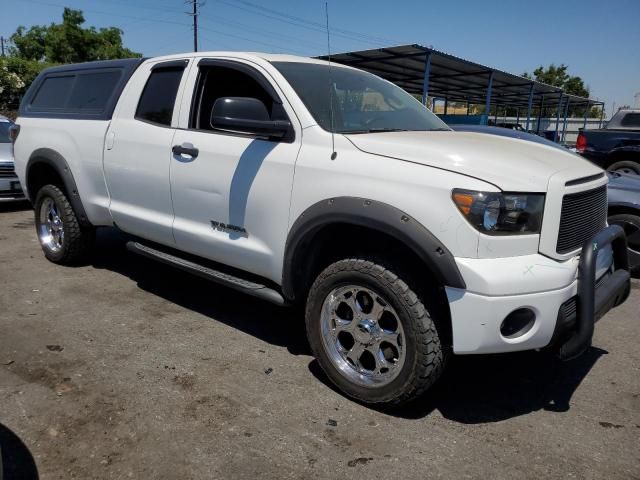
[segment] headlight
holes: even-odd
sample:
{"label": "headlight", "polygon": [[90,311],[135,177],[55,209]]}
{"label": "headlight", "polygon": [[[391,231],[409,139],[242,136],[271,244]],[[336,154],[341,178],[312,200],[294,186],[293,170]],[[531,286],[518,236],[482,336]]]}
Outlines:
{"label": "headlight", "polygon": [[526,234],[540,233],[544,204],[544,194],[527,194],[483,192],[455,189],[452,193],[452,199],[465,218],[480,232],[491,235]]}

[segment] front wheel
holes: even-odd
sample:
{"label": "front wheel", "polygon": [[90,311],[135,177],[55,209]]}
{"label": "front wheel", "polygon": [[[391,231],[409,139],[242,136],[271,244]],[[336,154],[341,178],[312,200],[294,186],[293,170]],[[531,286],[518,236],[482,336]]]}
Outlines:
{"label": "front wheel", "polygon": [[74,264],[85,258],[92,247],[95,237],[95,230],[90,227],[82,227],[79,223],[75,213],[69,201],[61,189],[54,185],[46,185],[40,189],[36,197],[35,206],[35,222],[39,241],[45,255],[52,262],[65,265]]}
{"label": "front wheel", "polygon": [[402,277],[391,269],[369,259],[346,259],[335,262],[320,273],[309,292],[306,309],[306,326],[310,345],[321,367],[332,382],[347,395],[365,403],[395,406],[408,402],[422,395],[441,375],[445,360],[445,355],[433,320],[422,302]]}

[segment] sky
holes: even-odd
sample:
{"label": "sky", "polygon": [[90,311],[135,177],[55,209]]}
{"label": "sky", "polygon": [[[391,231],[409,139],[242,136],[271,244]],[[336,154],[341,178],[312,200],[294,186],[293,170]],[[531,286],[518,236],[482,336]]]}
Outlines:
{"label": "sky", "polygon": [[[591,97],[606,102],[608,115],[614,106],[633,105],[635,93],[640,92],[640,0],[546,0],[505,2],[496,0],[386,0],[328,0],[332,53],[415,43],[427,46],[479,63],[517,74],[554,63],[569,65],[569,74],[581,76],[591,91]],[[313,56],[327,53],[324,0],[201,0],[199,49],[277,52]],[[60,22],[64,5],[82,10],[89,25],[100,27],[115,26],[123,30],[125,46],[149,56],[191,51],[193,47],[192,19],[185,12],[190,9],[183,0],[0,0],[0,35],[9,37],[19,25],[29,26]]]}

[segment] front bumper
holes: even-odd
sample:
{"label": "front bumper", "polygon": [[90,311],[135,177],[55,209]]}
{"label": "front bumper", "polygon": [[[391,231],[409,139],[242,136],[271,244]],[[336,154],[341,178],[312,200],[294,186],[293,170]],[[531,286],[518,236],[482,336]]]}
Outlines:
{"label": "front bumper", "polygon": [[[612,308],[624,302],[630,293],[630,280],[628,254],[626,238],[623,229],[617,225],[611,225],[597,234],[583,246],[580,259],[579,272],[578,294],[576,299],[577,309],[574,329],[570,329],[567,341],[561,341],[559,347],[559,354],[562,359],[570,359],[580,355],[591,345],[595,322],[603,316]],[[599,251],[609,245],[613,247],[615,271],[607,275],[605,281],[599,281],[597,286],[595,277],[597,256]]]}
{"label": "front bumper", "polygon": [[23,191],[19,180],[17,176],[13,177],[0,177],[0,202],[7,201],[24,200],[25,196]]}
{"label": "front bumper", "polygon": [[[594,322],[612,308],[625,300],[630,288],[626,242],[622,229],[612,225],[600,232],[585,244],[581,255],[563,262],[558,262],[541,255],[489,260],[458,259],[458,265],[467,285],[467,290],[446,288],[451,313],[454,353],[461,354],[497,353],[542,348],[554,343],[563,358],[571,358],[581,353],[590,345]],[[511,313],[524,307],[535,313],[535,323],[520,335],[505,336],[500,332],[503,321]],[[613,246],[613,262],[615,269],[611,274],[611,268],[597,269],[597,262],[605,256],[601,252]],[[573,301],[575,307],[572,321],[569,307]],[[603,272],[596,287],[596,270]]]}

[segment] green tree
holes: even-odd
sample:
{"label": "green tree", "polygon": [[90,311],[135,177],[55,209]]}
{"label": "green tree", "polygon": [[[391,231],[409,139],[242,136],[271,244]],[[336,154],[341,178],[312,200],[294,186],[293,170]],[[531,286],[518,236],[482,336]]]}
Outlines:
{"label": "green tree", "polygon": [[4,57],[0,57],[0,110],[6,110],[8,111],[17,109],[21,98],[25,91],[42,69],[54,65],[49,63],[32,60],[28,60],[13,56],[8,56]]}
{"label": "green tree", "polygon": [[[533,71],[533,74],[526,72],[521,75],[525,78],[530,79],[556,87],[563,89],[565,93],[588,98],[590,93],[582,78],[578,76],[573,76],[567,73],[568,66],[562,63],[558,66],[552,64],[547,67],[540,66]],[[584,115],[585,107],[573,108],[570,106],[569,112],[570,116],[580,115]],[[591,117],[596,117],[600,115],[600,110],[596,108],[591,108],[587,115]]]}
{"label": "green tree", "polygon": [[95,27],[83,28],[85,21],[82,11],[64,8],[62,23],[52,23],[47,26],[42,25],[29,27],[19,26],[11,37],[13,44],[7,57],[0,58],[0,109],[16,109],[22,95],[41,70],[56,64],[134,57],[140,57],[141,54],[124,47],[122,40],[122,31],[114,27],[96,29]]}
{"label": "green tree", "polygon": [[585,85],[581,77],[567,74],[568,66],[563,64],[558,66],[552,64],[547,67],[540,66],[534,70],[532,74],[525,72],[522,76],[528,79],[532,79],[539,82],[561,88],[567,93],[584,97],[589,97],[589,90]]}
{"label": "green tree", "polygon": [[141,54],[124,47],[122,41],[122,31],[114,27],[96,29],[95,27],[83,28],[85,20],[82,11],[64,8],[62,23],[53,23],[47,26],[33,26],[27,29],[23,26],[18,27],[16,31],[11,37],[14,46],[9,50],[12,55],[28,60],[42,61],[52,63],[69,63],[132,57],[140,57]]}

